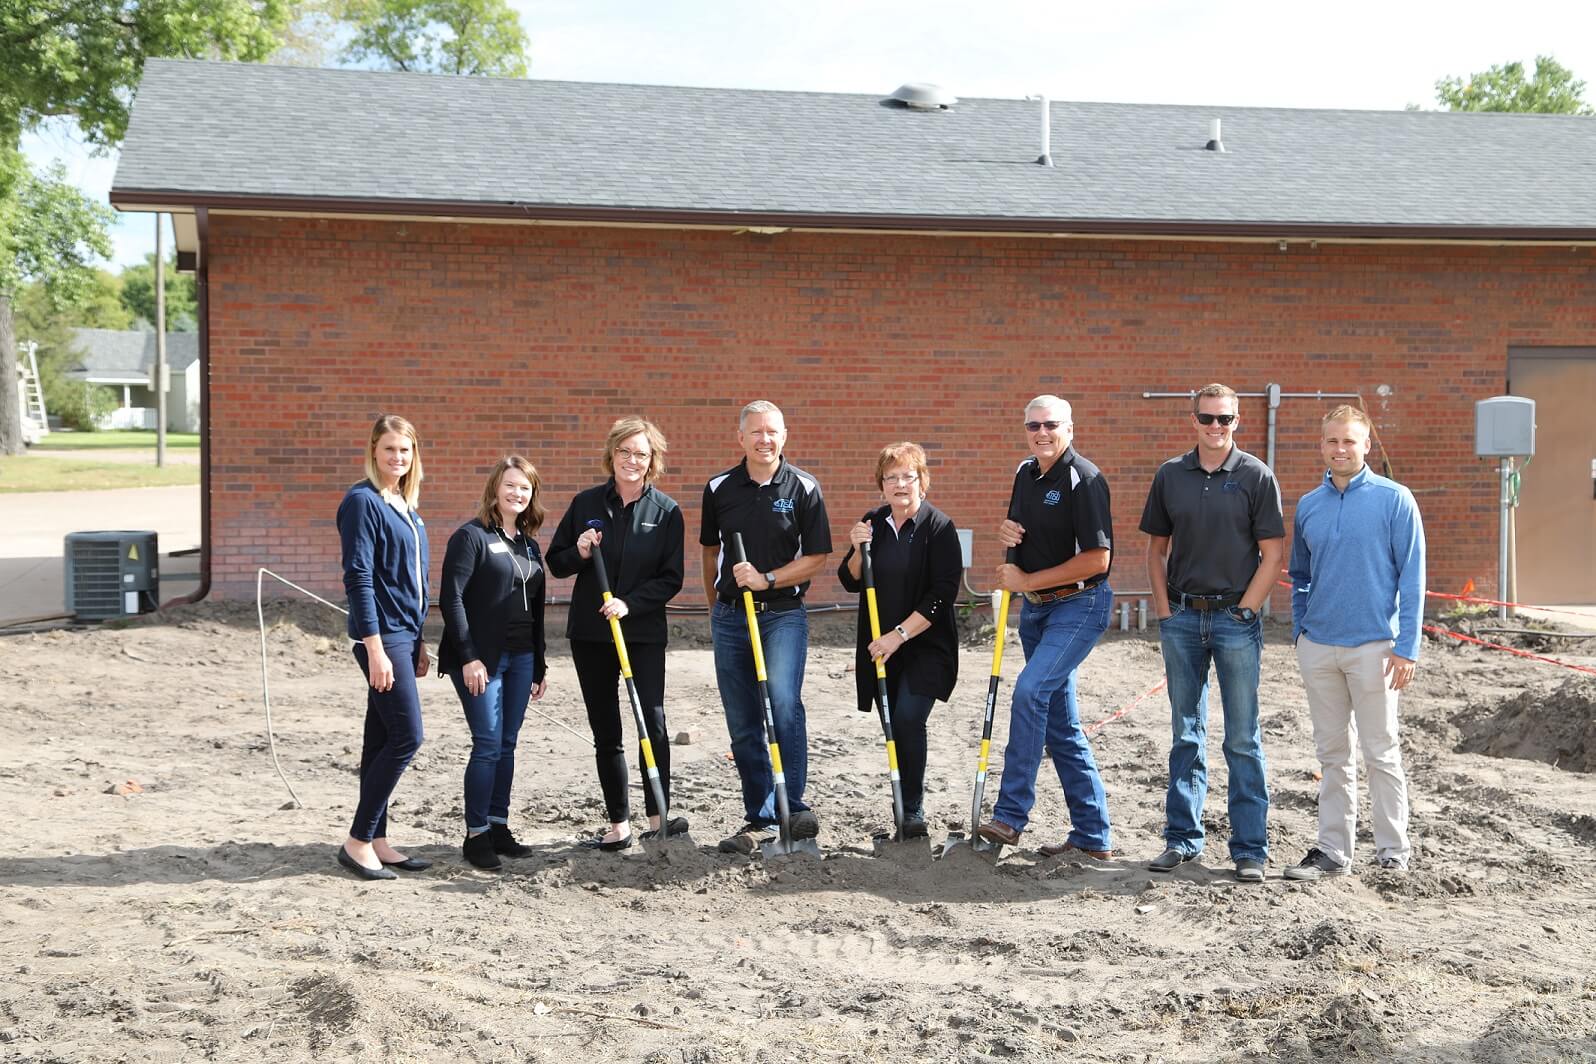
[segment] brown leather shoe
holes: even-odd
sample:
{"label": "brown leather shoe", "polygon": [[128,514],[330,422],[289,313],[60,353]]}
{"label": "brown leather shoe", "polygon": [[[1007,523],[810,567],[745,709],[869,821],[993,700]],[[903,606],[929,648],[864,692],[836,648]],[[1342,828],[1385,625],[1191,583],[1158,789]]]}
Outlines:
{"label": "brown leather shoe", "polygon": [[1072,853],[1081,854],[1099,860],[1110,860],[1114,855],[1112,850],[1096,851],[1083,849],[1067,843],[1059,843],[1045,844],[1039,848],[1039,853],[1045,857],[1054,857]]}
{"label": "brown leather shoe", "polygon": [[994,819],[984,823],[978,828],[977,833],[984,840],[995,843],[1012,846],[1018,846],[1021,832],[1006,823]]}

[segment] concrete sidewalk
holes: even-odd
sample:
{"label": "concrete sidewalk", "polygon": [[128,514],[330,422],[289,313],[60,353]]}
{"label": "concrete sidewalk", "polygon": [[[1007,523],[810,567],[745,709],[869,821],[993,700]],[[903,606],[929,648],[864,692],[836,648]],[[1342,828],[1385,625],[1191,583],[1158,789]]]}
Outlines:
{"label": "concrete sidewalk", "polygon": [[63,559],[64,537],[68,532],[110,530],[153,530],[158,534],[160,551],[160,601],[186,594],[198,585],[198,554],[172,560],[170,552],[200,547],[200,486],[187,486],[112,489],[101,491],[17,493],[0,494],[0,622],[64,613]]}

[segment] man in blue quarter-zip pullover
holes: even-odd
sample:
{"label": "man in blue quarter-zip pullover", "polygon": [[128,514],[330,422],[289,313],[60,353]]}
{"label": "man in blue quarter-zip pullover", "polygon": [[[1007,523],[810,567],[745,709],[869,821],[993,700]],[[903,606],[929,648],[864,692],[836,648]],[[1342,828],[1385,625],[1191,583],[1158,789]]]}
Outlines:
{"label": "man in blue quarter-zip pullover", "polygon": [[1365,411],[1343,404],[1323,418],[1320,447],[1327,471],[1323,482],[1298,502],[1289,572],[1293,589],[1293,631],[1322,772],[1317,843],[1299,864],[1284,872],[1289,879],[1312,880],[1350,873],[1355,841],[1356,797],[1356,741],[1362,748],[1369,777],[1376,859],[1382,869],[1405,872],[1411,852],[1407,835],[1408,799],[1398,740],[1398,695],[1415,674],[1425,585],[1425,546],[1420,515],[1410,490],[1367,469],[1373,425]]}

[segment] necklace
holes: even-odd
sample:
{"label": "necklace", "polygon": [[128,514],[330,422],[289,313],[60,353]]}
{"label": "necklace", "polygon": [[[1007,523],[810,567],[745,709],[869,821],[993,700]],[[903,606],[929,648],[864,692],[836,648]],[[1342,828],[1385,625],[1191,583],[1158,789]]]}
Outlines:
{"label": "necklace", "polygon": [[530,544],[526,547],[527,553],[528,567],[525,573],[521,571],[516,555],[515,544],[504,532],[502,526],[495,525],[495,530],[509,548],[508,555],[518,582],[520,583],[523,601],[523,612],[530,612],[528,596],[528,584],[533,571],[533,564],[530,551]]}

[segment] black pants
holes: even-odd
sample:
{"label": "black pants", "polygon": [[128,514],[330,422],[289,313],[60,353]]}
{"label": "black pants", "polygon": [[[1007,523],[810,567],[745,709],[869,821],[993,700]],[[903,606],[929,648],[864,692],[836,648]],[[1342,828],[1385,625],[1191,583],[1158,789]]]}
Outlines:
{"label": "black pants", "polygon": [[417,641],[413,636],[384,635],[383,646],[392,663],[394,682],[390,690],[382,693],[369,686],[369,660],[364,643],[355,644],[352,652],[368,682],[362,753],[359,772],[359,798],[350,831],[352,837],[365,841],[387,836],[387,807],[392,792],[423,741],[421,709],[415,673]]}
{"label": "black pants", "polygon": [[932,697],[911,693],[906,675],[900,679],[895,696],[891,702],[891,716],[901,778],[906,816],[923,819],[923,784],[928,755],[927,722],[935,701]]}
{"label": "black pants", "polygon": [[[621,823],[629,818],[628,792],[619,661],[614,643],[571,640],[571,651],[594,739],[596,768],[610,823]],[[670,750],[663,707],[666,649],[664,644],[628,644],[627,648],[666,802],[670,795]],[[639,747],[638,763],[644,784],[645,807],[649,816],[660,814],[646,776],[646,767]],[[633,716],[629,705],[624,712],[627,719]]]}

